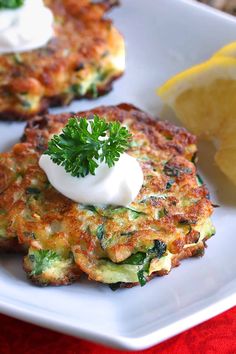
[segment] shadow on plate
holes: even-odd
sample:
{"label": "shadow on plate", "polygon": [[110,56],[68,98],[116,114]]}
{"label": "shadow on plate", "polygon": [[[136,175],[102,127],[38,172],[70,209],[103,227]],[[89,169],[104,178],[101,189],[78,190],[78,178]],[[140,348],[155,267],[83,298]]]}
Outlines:
{"label": "shadow on plate", "polygon": [[19,139],[9,139],[5,145],[4,143],[3,151],[0,152],[8,152],[15,144],[19,143]]}
{"label": "shadow on plate", "polygon": [[10,150],[11,149],[13,145],[19,142],[22,136],[24,130],[25,124],[24,122],[0,122],[0,138],[1,136],[0,143],[0,152],[5,152]]}
{"label": "shadow on plate", "polygon": [[0,254],[0,263],[1,273],[2,273],[8,277],[14,278],[15,280],[23,282],[27,282],[27,279],[24,271],[22,265],[23,255],[15,254],[11,253],[8,253],[4,254]]}

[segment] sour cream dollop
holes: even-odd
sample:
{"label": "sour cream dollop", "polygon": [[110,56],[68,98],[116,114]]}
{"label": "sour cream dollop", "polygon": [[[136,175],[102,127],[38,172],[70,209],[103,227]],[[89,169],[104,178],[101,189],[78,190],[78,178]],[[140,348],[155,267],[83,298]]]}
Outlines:
{"label": "sour cream dollop", "polygon": [[135,158],[126,153],[122,153],[118,162],[113,167],[109,168],[105,163],[101,163],[95,171],[95,175],[90,174],[85,177],[74,177],[65,171],[64,167],[56,165],[50,158],[48,155],[42,155],[39,161],[39,165],[45,172],[52,186],[65,196],[76,202],[87,205],[112,205],[127,206],[136,198],[143,184],[143,173],[140,165]]}
{"label": "sour cream dollop", "polygon": [[44,5],[43,0],[25,0],[24,4],[20,8],[14,9],[0,9],[0,54],[20,52],[27,51],[39,48],[47,44],[48,41],[54,36],[54,32],[53,28],[54,18],[51,10]]}

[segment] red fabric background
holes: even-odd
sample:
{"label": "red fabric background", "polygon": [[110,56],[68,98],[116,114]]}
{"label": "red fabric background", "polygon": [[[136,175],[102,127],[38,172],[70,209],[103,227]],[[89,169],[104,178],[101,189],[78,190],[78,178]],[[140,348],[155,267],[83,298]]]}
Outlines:
{"label": "red fabric background", "polygon": [[[131,352],[122,352],[104,347],[85,341],[77,339],[22,322],[0,314],[0,354],[123,354]],[[234,308],[198,326],[156,346],[147,350],[133,353],[156,354],[236,354],[236,306]]]}

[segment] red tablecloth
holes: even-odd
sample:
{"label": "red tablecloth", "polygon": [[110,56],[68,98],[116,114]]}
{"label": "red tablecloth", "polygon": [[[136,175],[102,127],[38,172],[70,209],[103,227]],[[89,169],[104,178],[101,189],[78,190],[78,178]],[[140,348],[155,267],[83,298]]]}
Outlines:
{"label": "red tablecloth", "polygon": [[[129,352],[122,352],[103,347],[89,342],[77,339],[22,322],[2,315],[0,315],[0,354],[93,354],[124,354]],[[198,326],[150,349],[133,353],[158,354],[236,354],[236,306],[234,308]]]}

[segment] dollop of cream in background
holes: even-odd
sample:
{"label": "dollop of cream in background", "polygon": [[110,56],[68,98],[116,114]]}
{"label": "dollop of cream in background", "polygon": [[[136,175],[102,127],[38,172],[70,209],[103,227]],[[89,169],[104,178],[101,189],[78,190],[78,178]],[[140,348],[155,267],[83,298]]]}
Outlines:
{"label": "dollop of cream in background", "polygon": [[0,54],[14,53],[28,51],[36,49],[45,46],[50,39],[54,36],[54,31],[53,27],[54,19],[52,11],[44,5],[43,0],[25,0],[24,5],[16,9],[0,9]]}
{"label": "dollop of cream in background", "polygon": [[110,205],[127,206],[136,198],[143,184],[143,173],[140,165],[135,158],[126,153],[123,153],[113,167],[109,168],[105,163],[106,162],[101,163],[95,171],[95,175],[90,174],[85,177],[74,177],[65,171],[64,167],[56,165],[50,158],[48,155],[42,155],[39,161],[39,165],[44,171],[53,187],[59,191],[63,195],[76,202],[87,205]]}

